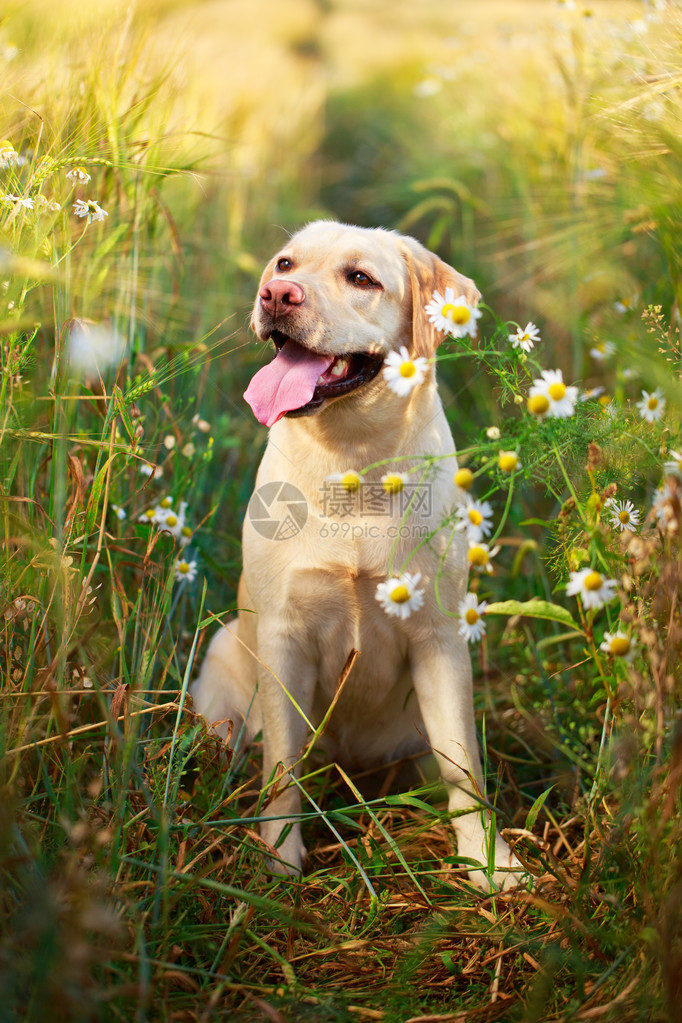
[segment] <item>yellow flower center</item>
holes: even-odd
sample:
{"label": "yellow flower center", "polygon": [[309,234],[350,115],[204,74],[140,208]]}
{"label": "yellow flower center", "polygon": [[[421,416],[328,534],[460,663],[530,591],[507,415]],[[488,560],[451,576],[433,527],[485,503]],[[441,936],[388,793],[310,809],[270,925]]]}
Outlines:
{"label": "yellow flower center", "polygon": [[558,401],[564,398],[566,391],[566,386],[561,382],[557,382],[550,385],[548,389],[549,394],[553,400]]}
{"label": "yellow flower center", "polygon": [[189,527],[185,526],[182,530],[182,536],[185,537],[189,537],[192,535],[192,531]]}
{"label": "yellow flower center", "polygon": [[623,509],[618,514],[618,518],[621,523],[626,524],[630,522],[630,514],[627,510]]}
{"label": "yellow flower center", "polygon": [[477,545],[469,548],[468,553],[468,559],[471,564],[481,567],[488,563],[488,553],[485,548]]}
{"label": "yellow flower center", "polygon": [[399,368],[399,372],[402,377],[406,378],[410,378],[415,374],[416,370],[414,363],[409,360],[405,360],[407,361],[402,362]]}
{"label": "yellow flower center", "polygon": [[623,656],[629,652],[630,646],[630,641],[628,637],[622,636],[615,636],[610,640],[609,649],[610,653],[616,656]]}
{"label": "yellow flower center", "polygon": [[178,522],[177,518],[173,515],[169,515],[166,519],[166,523],[170,526],[173,527],[178,524],[176,523]]}
{"label": "yellow flower center", "polygon": [[463,616],[468,625],[474,625],[478,621],[480,616],[476,609],[472,608],[468,608]]}
{"label": "yellow flower center", "polygon": [[461,468],[454,474],[454,483],[462,489],[464,490],[468,490],[472,487],[474,480],[473,474],[469,468]]}
{"label": "yellow flower center", "polygon": [[155,512],[154,514],[154,510],[148,508],[145,512],[145,516],[149,519],[150,519],[154,518]]}
{"label": "yellow flower center", "polygon": [[611,398],[606,394],[599,397],[598,402],[604,408],[610,404]]}
{"label": "yellow flower center", "polygon": [[600,589],[603,582],[602,577],[598,571],[591,571],[586,577],[584,581],[584,586],[587,591],[595,591]]}
{"label": "yellow flower center", "polygon": [[503,472],[511,472],[517,465],[517,457],[515,453],[511,452],[500,454],[498,463],[500,468]]}
{"label": "yellow flower center", "polygon": [[677,463],[678,470],[682,471],[682,460],[678,460]]}
{"label": "yellow flower center", "polygon": [[169,498],[164,498],[160,503],[162,508],[166,509],[170,507],[171,507],[172,503],[171,499]]}
{"label": "yellow flower center", "polygon": [[349,491],[354,491],[359,489],[361,483],[361,479],[358,474],[352,471],[349,471],[342,476],[341,483],[344,488]]}
{"label": "yellow flower center", "polygon": [[188,563],[183,561],[178,564],[178,571],[182,574],[188,574],[190,570],[190,567]]}
{"label": "yellow flower center", "polygon": [[527,405],[530,412],[537,415],[544,415],[549,410],[550,404],[548,398],[542,394],[537,394],[528,398]]}
{"label": "yellow flower center", "polygon": [[402,491],[404,487],[404,482],[400,475],[396,474],[388,474],[382,482],[383,488],[387,493],[396,493]]}
{"label": "yellow flower center", "polygon": [[407,586],[403,584],[400,584],[391,591],[391,600],[396,603],[406,603],[410,598],[410,594]]}
{"label": "yellow flower center", "polygon": [[468,516],[469,520],[474,526],[479,526],[483,520],[483,516],[479,510],[473,508],[468,510]]}
{"label": "yellow flower center", "polygon": [[658,406],[659,402],[657,397],[651,396],[647,402],[647,406],[649,410],[655,410]]}
{"label": "yellow flower center", "polygon": [[464,305],[455,305],[451,303],[447,303],[443,305],[441,312],[442,316],[459,325],[467,323],[471,317],[469,309]]}

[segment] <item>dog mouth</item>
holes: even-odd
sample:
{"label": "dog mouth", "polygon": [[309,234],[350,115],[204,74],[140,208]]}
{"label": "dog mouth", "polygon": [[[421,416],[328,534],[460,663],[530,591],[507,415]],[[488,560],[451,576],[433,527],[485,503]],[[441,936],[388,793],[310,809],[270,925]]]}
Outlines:
{"label": "dog mouth", "polygon": [[368,383],[377,375],[384,362],[384,355],[362,352],[336,356],[330,353],[316,352],[278,330],[274,330],[268,335],[277,349],[274,358],[253,377],[243,396],[260,422],[269,427],[285,416],[304,416],[314,414],[329,400],[352,393]]}
{"label": "dog mouth", "polygon": [[[316,411],[327,399],[339,397],[353,392],[368,383],[378,374],[384,362],[384,355],[359,352],[335,356],[330,364],[317,378],[312,396],[306,403],[285,413],[289,418],[311,414]],[[275,329],[270,336],[278,354],[291,339]]]}

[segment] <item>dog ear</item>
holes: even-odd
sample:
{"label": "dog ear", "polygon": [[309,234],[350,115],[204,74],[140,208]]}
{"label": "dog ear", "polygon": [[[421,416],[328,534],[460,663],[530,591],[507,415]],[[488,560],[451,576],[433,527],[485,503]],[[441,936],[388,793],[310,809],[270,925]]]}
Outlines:
{"label": "dog ear", "polygon": [[440,343],[447,337],[431,323],[425,310],[425,305],[431,301],[434,291],[438,291],[444,297],[446,287],[452,288],[456,297],[463,295],[470,304],[475,304],[480,300],[481,296],[473,281],[458,272],[411,237],[403,236],[401,240],[403,254],[408,266],[411,301],[412,353],[416,356],[431,357]]}

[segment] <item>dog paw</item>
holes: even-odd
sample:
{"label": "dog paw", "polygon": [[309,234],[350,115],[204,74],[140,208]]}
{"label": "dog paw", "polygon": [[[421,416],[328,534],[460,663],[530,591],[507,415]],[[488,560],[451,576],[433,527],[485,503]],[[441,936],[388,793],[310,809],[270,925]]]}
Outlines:
{"label": "dog paw", "polygon": [[273,854],[267,857],[267,868],[270,873],[284,880],[291,878],[296,879],[302,876],[304,866],[307,860],[307,850],[300,838],[292,834],[288,835],[280,845],[275,848],[271,847]]}
{"label": "dog paw", "polygon": [[467,870],[470,881],[486,893],[505,891],[527,884],[530,878],[528,871],[502,838],[497,833],[494,837],[494,869],[492,873],[486,866],[490,861],[489,850],[490,837],[484,833],[481,839],[470,836],[468,838],[458,837],[458,855],[465,861],[480,864],[480,868],[471,865]]}
{"label": "dog paw", "polygon": [[468,874],[469,879],[485,893],[492,893],[511,890],[520,886],[526,886],[531,878],[527,870],[513,853],[504,863],[497,861],[492,877],[487,869],[469,869]]}

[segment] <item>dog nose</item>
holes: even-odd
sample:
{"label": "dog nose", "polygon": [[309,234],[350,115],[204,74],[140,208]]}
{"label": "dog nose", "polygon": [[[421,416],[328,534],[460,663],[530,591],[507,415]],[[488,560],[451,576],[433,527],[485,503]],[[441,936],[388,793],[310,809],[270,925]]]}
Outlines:
{"label": "dog nose", "polygon": [[259,294],[261,305],[274,319],[291,311],[291,307],[301,305],[305,299],[305,294],[302,288],[296,282],[279,279],[273,279],[261,288]]}

